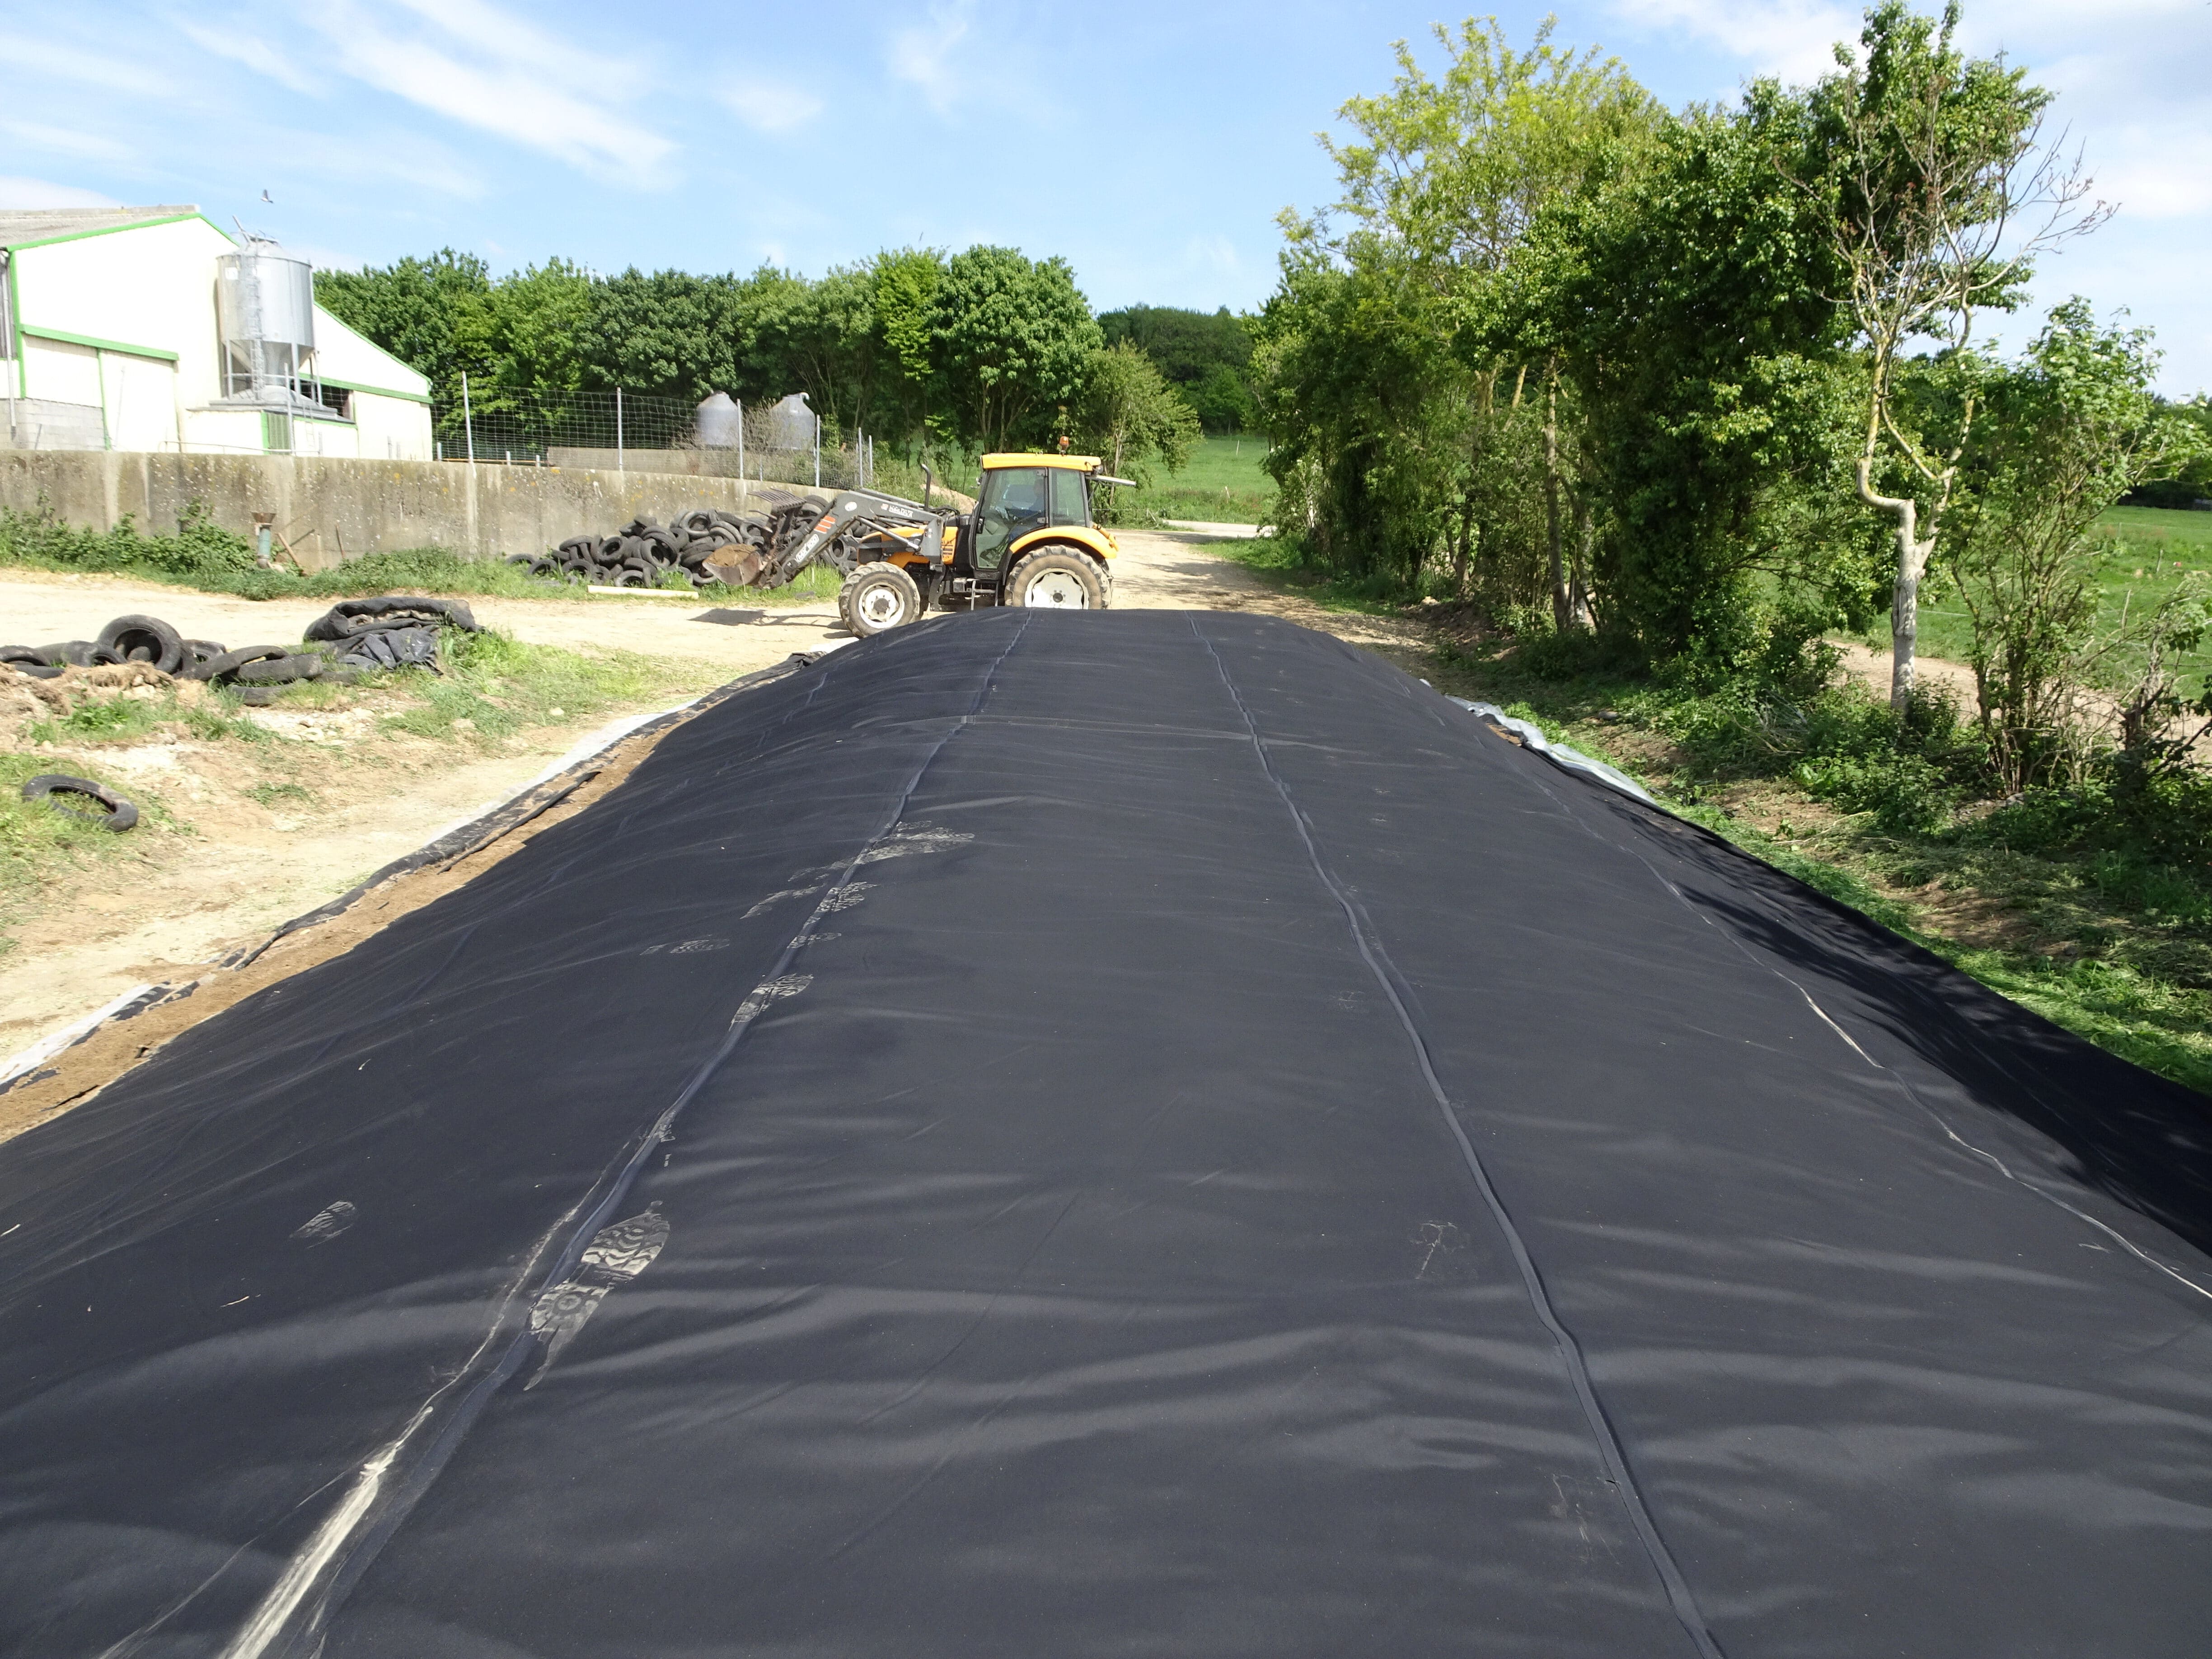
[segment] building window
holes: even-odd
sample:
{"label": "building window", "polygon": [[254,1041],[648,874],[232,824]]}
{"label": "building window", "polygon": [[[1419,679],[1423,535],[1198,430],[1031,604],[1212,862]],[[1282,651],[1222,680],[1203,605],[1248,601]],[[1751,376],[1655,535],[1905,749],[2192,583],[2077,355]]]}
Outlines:
{"label": "building window", "polygon": [[320,402],[339,419],[351,421],[354,417],[354,394],[349,391],[326,384],[321,384],[317,388]]}

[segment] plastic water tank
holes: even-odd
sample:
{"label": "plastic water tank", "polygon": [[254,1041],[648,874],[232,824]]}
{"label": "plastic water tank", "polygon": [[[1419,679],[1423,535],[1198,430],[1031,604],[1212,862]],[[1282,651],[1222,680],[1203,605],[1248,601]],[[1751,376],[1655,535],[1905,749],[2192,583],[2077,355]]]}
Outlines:
{"label": "plastic water tank", "polygon": [[697,444],[702,448],[731,449],[739,446],[740,410],[726,392],[717,392],[697,404],[696,423]]}

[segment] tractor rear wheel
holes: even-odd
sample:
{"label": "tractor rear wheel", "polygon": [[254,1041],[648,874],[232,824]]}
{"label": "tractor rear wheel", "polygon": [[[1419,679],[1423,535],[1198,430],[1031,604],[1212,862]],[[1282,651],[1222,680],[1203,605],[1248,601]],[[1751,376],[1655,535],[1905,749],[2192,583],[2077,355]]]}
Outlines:
{"label": "tractor rear wheel", "polygon": [[883,561],[860,565],[844,580],[838,596],[839,613],[846,626],[855,636],[866,638],[917,620],[924,607],[918,586],[903,568]]}
{"label": "tractor rear wheel", "polygon": [[1002,603],[1018,606],[1101,610],[1108,606],[1111,594],[1106,573],[1096,559],[1072,549],[1056,548],[1025,556],[1009,575]]}

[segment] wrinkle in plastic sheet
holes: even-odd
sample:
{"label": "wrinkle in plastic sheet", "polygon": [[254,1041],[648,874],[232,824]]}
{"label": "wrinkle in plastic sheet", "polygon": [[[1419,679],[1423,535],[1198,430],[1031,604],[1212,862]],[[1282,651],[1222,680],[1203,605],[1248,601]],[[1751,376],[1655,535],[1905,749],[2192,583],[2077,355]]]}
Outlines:
{"label": "wrinkle in plastic sheet", "polygon": [[[733,699],[670,735],[620,789],[431,908],[179,1040],[163,1063],[1,1152],[0,1382],[0,1651],[217,1654],[239,1649],[372,1459],[479,1351],[498,1307],[510,1369],[368,1530],[263,1645],[330,1654],[1656,1653],[1697,1650],[1528,1287],[1532,1266],[1713,1647],[1730,1654],[2197,1654],[2212,1629],[2203,1574],[2212,1425],[2202,1299],[2113,1245],[2092,1220],[2194,1275],[2206,1160],[2195,1100],[1986,1000],[1805,891],[1510,745],[1405,675],[1339,644],[1262,618],[986,613],[927,624]],[[1946,1140],[1924,1107],[2077,1211],[2071,1214]],[[1521,1240],[1526,1265],[1477,1187],[1440,1093]],[[1388,957],[1380,980],[1316,859]]]}

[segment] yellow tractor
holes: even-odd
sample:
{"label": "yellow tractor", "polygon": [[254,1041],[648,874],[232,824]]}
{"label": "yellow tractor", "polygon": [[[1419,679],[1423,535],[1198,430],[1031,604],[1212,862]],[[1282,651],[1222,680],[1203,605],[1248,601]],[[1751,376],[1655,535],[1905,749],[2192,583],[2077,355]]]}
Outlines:
{"label": "yellow tractor", "polygon": [[996,604],[1101,610],[1111,603],[1111,561],[1119,551],[1112,536],[1092,522],[1092,487],[1129,483],[1103,474],[1098,457],[996,452],[983,456],[976,506],[967,513],[931,507],[933,482],[925,467],[924,500],[917,502],[863,488],[842,490],[782,507],[761,522],[755,539],[715,556],[706,568],[729,585],[779,588],[815,563],[826,563],[845,574],[838,600],[841,617],[854,634],[864,637],[918,619],[931,609],[963,610]]}

